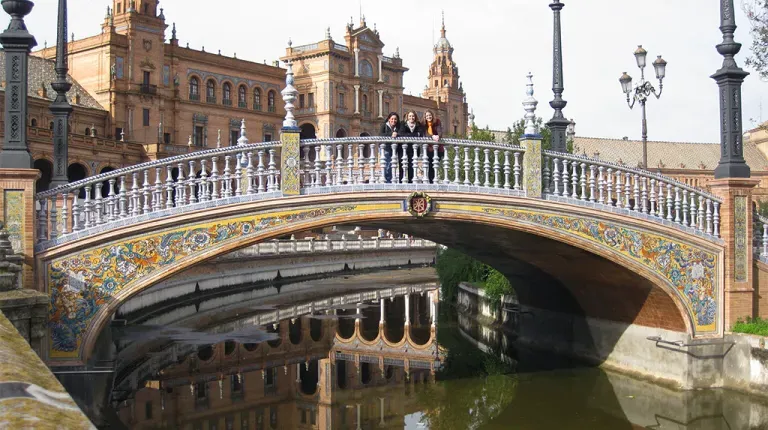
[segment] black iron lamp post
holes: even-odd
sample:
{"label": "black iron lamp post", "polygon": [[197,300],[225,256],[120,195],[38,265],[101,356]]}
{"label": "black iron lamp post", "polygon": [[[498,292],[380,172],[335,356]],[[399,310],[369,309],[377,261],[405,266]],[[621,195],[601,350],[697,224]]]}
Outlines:
{"label": "black iron lamp post", "polygon": [[67,34],[67,0],[59,0],[58,5],[57,45],[55,70],[57,79],[51,84],[57,94],[55,99],[50,106],[54,119],[53,147],[54,159],[54,170],[51,184],[51,188],[67,184],[68,155],[69,117],[73,109],[67,98],[67,93],[73,85],[67,81],[68,65],[67,57],[68,53]]}
{"label": "black iron lamp post", "polygon": [[563,114],[563,110],[568,103],[561,97],[564,91],[563,61],[562,52],[561,11],[565,5],[559,0],[554,0],[549,6],[553,12],[554,23],[553,38],[553,87],[554,99],[549,103],[554,111],[553,117],[547,124],[551,131],[551,150],[558,152],[567,152],[566,130],[570,122]]}
{"label": "black iron lamp post", "polygon": [[651,82],[645,80],[644,71],[646,64],[647,51],[640,44],[634,54],[638,67],[641,73],[641,77],[640,81],[633,89],[632,84],[632,78],[625,71],[619,79],[622,87],[622,91],[626,94],[628,106],[632,109],[637,101],[640,103],[642,115],[642,167],[648,169],[647,150],[647,130],[646,103],[649,97],[653,94],[659,100],[663,91],[663,81],[665,74],[667,62],[660,56],[652,63],[659,83],[658,93]]}

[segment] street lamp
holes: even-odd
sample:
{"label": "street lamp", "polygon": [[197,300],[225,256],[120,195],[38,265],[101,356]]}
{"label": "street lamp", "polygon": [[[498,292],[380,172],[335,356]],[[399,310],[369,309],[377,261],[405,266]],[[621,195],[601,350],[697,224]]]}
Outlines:
{"label": "street lamp", "polygon": [[654,95],[658,100],[661,97],[667,62],[660,56],[652,63],[655,69],[656,77],[659,81],[659,86],[658,93],[651,82],[645,80],[644,71],[646,64],[647,51],[640,44],[634,54],[638,67],[641,72],[641,77],[640,81],[633,89],[631,76],[624,72],[619,80],[623,91],[626,94],[628,106],[632,109],[637,101],[640,103],[642,110],[642,146],[643,150],[642,167],[647,169],[647,135],[646,102],[650,95]]}

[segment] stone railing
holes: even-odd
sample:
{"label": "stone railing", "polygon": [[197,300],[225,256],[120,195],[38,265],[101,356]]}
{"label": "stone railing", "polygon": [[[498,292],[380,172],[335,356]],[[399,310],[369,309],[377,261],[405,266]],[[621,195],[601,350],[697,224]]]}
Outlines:
{"label": "stone railing", "polygon": [[266,242],[262,242],[247,248],[232,252],[219,258],[219,260],[234,259],[295,253],[334,252],[360,250],[397,249],[418,248],[437,249],[437,243],[428,240],[413,238],[373,238],[365,239],[360,236],[350,239],[343,235],[341,239],[322,238],[316,239],[312,238],[304,239],[275,240]]}
{"label": "stone railing", "polygon": [[[440,140],[436,158],[431,156],[438,144],[431,139],[419,138],[403,138],[357,137],[348,138],[305,140],[301,141],[303,184],[308,188],[334,186],[350,184],[385,184],[387,154],[392,154],[390,158],[391,179],[395,183],[435,184],[521,190],[523,148],[491,142],[451,139]],[[429,170],[434,171],[434,178],[430,180]]]}
{"label": "stone railing", "polygon": [[345,45],[334,43],[333,46],[335,49],[340,50],[344,52],[349,52],[349,48]]}
{"label": "stone railing", "polygon": [[599,206],[615,209],[623,209],[628,214],[632,214],[658,221],[664,224],[672,224],[690,229],[697,234],[720,237],[720,199],[708,193],[667,177],[642,170],[571,154],[544,151],[543,180],[543,189],[550,199],[598,207]]}
{"label": "stone railing", "polygon": [[308,44],[295,47],[292,47],[291,49],[293,53],[300,53],[304,52],[318,49],[319,45],[316,43],[312,44]]}
{"label": "stone railing", "polygon": [[753,249],[754,257],[767,264],[768,264],[768,218],[761,215],[755,211],[753,217]]}

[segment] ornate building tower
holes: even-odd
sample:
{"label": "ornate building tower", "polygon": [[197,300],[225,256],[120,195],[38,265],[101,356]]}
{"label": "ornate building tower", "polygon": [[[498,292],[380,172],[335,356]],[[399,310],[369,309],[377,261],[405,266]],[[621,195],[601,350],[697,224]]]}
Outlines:
{"label": "ornate building tower", "polygon": [[465,135],[467,131],[466,126],[468,118],[468,109],[463,88],[459,81],[458,67],[453,58],[454,49],[446,37],[446,29],[443,15],[441,31],[441,36],[434,48],[434,59],[430,67],[427,86],[423,93],[423,97],[436,101],[439,109],[447,112],[447,117],[441,118],[444,134]]}

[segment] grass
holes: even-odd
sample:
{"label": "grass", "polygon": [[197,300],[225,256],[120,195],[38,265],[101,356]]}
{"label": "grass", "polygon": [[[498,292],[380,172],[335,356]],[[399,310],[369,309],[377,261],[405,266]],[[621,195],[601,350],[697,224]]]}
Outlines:
{"label": "grass", "polygon": [[732,330],[732,331],[736,333],[742,333],[758,335],[763,336],[768,336],[768,319],[763,319],[759,318],[747,318],[746,320],[738,319]]}

